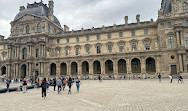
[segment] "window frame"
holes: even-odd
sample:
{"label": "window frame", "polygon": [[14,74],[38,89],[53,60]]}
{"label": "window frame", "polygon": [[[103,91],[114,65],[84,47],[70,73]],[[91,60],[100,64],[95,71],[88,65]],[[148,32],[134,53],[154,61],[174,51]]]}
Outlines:
{"label": "window frame", "polygon": [[107,36],[108,39],[111,39],[111,33],[108,33]]}
{"label": "window frame", "polygon": [[28,25],[26,25],[26,34],[30,34],[30,26]]}
{"label": "window frame", "polygon": [[135,31],[131,31],[131,36],[134,37],[136,36],[136,32]]}
{"label": "window frame", "polygon": [[174,38],[171,34],[169,37],[168,35],[168,48],[172,49],[173,47],[174,49]]}

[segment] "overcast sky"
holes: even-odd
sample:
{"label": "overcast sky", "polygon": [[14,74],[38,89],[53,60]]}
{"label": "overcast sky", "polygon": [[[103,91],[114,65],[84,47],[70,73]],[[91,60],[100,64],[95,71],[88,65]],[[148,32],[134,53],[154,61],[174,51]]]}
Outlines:
{"label": "overcast sky", "polygon": [[[124,17],[125,15],[129,16],[129,23],[136,22],[136,15],[139,14],[141,15],[141,21],[147,21],[151,19],[152,17],[155,21],[157,18],[158,10],[160,9],[160,5],[162,0],[54,0],[54,11],[55,15],[59,20],[62,26],[66,25],[70,27],[70,30],[75,29],[73,30],[78,30],[82,28],[82,27],[85,29],[93,27],[102,27],[103,25],[108,26],[110,26],[114,24],[124,24]],[[9,37],[10,33],[10,23],[14,18],[19,11],[19,7],[22,6],[26,6],[28,2],[29,3],[32,3],[42,1],[40,0],[1,0],[0,3],[0,35],[4,35],[6,38]],[[44,3],[48,4],[48,0],[43,0]]]}

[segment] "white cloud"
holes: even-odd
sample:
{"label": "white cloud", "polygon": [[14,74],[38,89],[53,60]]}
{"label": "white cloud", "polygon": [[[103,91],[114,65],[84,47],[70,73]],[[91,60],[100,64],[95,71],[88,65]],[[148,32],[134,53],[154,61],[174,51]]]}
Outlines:
{"label": "white cloud", "polygon": [[[140,14],[141,16],[141,21],[146,21],[151,19],[152,18],[157,19],[157,13],[160,8],[160,6],[161,0],[54,0],[55,6],[54,12],[56,16],[59,20],[62,26],[65,24],[71,28],[69,29],[79,30],[77,29],[86,28],[84,29],[93,27],[92,26],[96,27],[100,27],[103,25],[107,26],[112,25],[115,23],[118,24],[123,24],[124,22],[124,16],[127,15],[129,16],[129,22],[135,22],[136,20],[136,14]],[[5,1],[1,1],[0,8],[0,27],[1,25],[0,31],[0,35],[5,35],[7,38],[10,34],[10,24],[9,24],[14,18],[19,11],[19,6],[26,6],[28,1],[28,3],[32,3],[35,1],[31,0],[17,0],[15,1],[11,0],[7,0]],[[48,0],[43,0],[44,3],[48,4]],[[34,0],[38,2],[42,0]]]}

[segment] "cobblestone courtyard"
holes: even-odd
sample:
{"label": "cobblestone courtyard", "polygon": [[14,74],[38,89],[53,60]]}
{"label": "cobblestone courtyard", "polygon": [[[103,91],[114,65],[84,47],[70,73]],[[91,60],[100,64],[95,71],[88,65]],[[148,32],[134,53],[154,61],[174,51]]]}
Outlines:
{"label": "cobblestone courtyard", "polygon": [[73,85],[72,92],[71,96],[67,94],[68,88],[60,94],[58,96],[57,92],[54,92],[52,86],[50,89],[45,100],[41,98],[41,89],[37,89],[29,90],[25,95],[21,92],[17,92],[2,94],[0,94],[0,111],[59,111],[188,111],[188,80],[184,80],[185,84],[178,84],[176,80],[172,81],[175,83],[170,84],[168,79],[161,82],[163,83],[158,83],[158,80],[129,80],[109,81],[111,80],[105,81],[100,82],[96,81],[82,81],[80,93],[76,93],[76,88],[74,83]]}

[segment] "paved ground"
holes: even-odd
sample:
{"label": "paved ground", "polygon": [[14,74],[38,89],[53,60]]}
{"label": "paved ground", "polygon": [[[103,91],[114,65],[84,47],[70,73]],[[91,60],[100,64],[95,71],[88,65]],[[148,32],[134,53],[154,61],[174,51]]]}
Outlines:
{"label": "paved ground", "polygon": [[17,92],[2,94],[0,94],[0,111],[59,111],[188,111],[188,80],[185,80],[185,84],[179,84],[175,80],[173,84],[169,84],[169,80],[163,80],[161,84],[156,80],[126,80],[112,81],[104,81],[100,83],[97,81],[82,81],[81,89],[80,93],[76,93],[75,83],[72,89],[72,95],[67,95],[68,89],[67,89],[59,95],[50,88],[50,90],[47,94],[47,99],[41,99],[41,89],[37,89],[29,90],[25,95],[21,92]]}

